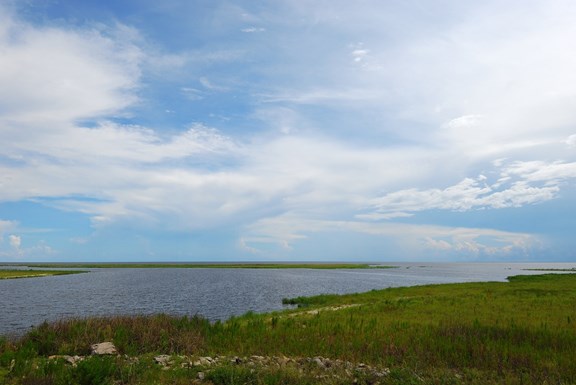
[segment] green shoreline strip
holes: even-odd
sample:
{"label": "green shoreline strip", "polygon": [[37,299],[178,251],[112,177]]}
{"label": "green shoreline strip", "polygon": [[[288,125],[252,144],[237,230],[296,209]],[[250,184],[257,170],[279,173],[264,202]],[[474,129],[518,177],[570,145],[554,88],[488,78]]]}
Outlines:
{"label": "green shoreline strip", "polygon": [[383,268],[395,268],[395,266],[389,266],[366,264],[340,263],[51,263],[49,264],[25,264],[24,266],[39,268],[223,268],[246,269],[360,269]]}
{"label": "green shoreline strip", "polygon": [[45,270],[0,270],[0,279],[13,279],[26,278],[41,277],[59,275],[65,275],[81,273],[85,273],[85,271],[67,271]]}

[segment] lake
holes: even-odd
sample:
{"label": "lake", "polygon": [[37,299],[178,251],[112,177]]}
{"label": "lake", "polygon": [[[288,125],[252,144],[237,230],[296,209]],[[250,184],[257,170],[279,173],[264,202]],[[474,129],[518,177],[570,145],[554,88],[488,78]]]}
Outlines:
{"label": "lake", "polygon": [[0,335],[20,335],[41,322],[74,317],[163,313],[192,316],[197,314],[211,320],[222,320],[251,311],[264,312],[284,309],[281,299],[328,293],[351,293],[391,287],[458,282],[487,281],[505,281],[507,276],[523,274],[541,274],[541,272],[524,270],[531,268],[573,268],[576,263],[476,263],[389,263],[398,268],[388,269],[344,269],[340,270],[294,269],[162,268],[132,268],[90,269],[89,273],[71,275],[5,280],[0,280]]}

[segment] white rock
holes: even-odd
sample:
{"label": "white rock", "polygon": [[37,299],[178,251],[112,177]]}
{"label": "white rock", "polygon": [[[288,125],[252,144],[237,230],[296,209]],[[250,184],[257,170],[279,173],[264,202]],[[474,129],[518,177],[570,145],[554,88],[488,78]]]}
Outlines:
{"label": "white rock", "polygon": [[118,354],[117,350],[113,343],[111,342],[101,342],[103,343],[99,343],[91,345],[92,353],[94,355],[114,355]]}
{"label": "white rock", "polygon": [[159,364],[163,366],[167,366],[170,365],[170,361],[171,357],[168,355],[161,355],[154,357],[154,361]]}

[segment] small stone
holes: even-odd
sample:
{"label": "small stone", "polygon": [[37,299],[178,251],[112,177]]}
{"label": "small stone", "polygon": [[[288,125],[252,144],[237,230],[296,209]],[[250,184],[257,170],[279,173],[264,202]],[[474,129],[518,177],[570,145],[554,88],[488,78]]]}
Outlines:
{"label": "small stone", "polygon": [[282,367],[286,366],[290,361],[287,357],[279,357],[277,361],[278,364]]}
{"label": "small stone", "polygon": [[170,365],[170,361],[171,357],[168,355],[161,355],[154,357],[154,361],[158,364],[159,364],[165,367]]}
{"label": "small stone", "polygon": [[194,364],[193,363],[189,361],[185,361],[180,364],[180,367],[184,369],[186,368],[190,368],[194,366]]}
{"label": "small stone", "polygon": [[70,364],[73,366],[76,366],[76,364],[84,359],[84,357],[82,356],[74,355],[76,356],[62,355],[52,355],[47,358],[51,360],[61,359]]}
{"label": "small stone", "polygon": [[91,345],[92,354],[95,355],[114,355],[118,354],[117,350],[113,343],[111,342],[101,342],[103,343],[99,343]]}
{"label": "small stone", "polygon": [[212,365],[215,361],[210,357],[199,357],[198,360],[194,361],[194,366],[208,366]]}
{"label": "small stone", "polygon": [[84,358],[84,357],[76,355],[74,356],[64,356],[64,359],[73,366],[76,366],[78,362],[82,361]]}
{"label": "small stone", "polygon": [[205,373],[203,372],[198,372],[197,374],[197,378],[200,380],[204,380],[205,376]]}

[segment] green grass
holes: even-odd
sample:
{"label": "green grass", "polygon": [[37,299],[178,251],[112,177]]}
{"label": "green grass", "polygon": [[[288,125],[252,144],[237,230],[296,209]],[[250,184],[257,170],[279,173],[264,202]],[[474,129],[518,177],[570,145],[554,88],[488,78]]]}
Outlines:
{"label": "green grass", "polygon": [[82,273],[85,271],[66,271],[44,270],[0,270],[0,279],[12,279],[21,278],[40,277],[58,275],[64,275]]}
{"label": "green grass", "polygon": [[50,267],[71,268],[232,268],[237,269],[241,268],[248,269],[357,269],[380,268],[394,268],[394,266],[388,266],[364,264],[342,263],[220,263],[216,264],[212,263],[51,263],[47,264],[26,264],[26,266],[44,268]]}
{"label": "green grass", "polygon": [[[389,375],[376,380],[383,384],[576,384],[576,274],[550,274],[546,275],[510,277],[510,282],[469,283],[393,288],[340,296],[326,295],[290,300],[302,308],[267,314],[250,313],[221,322],[211,323],[201,318],[154,316],[97,318],[63,321],[42,325],[16,341],[0,340],[0,374],[8,385],[24,383],[23,378],[36,378],[38,383],[88,383],[101,374],[100,383],[147,384],[189,384],[201,369],[207,371],[204,383],[223,384],[294,384],[298,383],[345,384],[356,378],[357,383],[374,383],[375,379],[353,371],[319,373],[278,367],[254,368],[242,366],[161,371],[151,362],[153,354],[168,354],[176,356],[251,356],[324,357],[389,369]],[[138,365],[124,358],[109,359],[112,364],[95,360],[82,365],[97,367],[93,374],[85,367],[87,382],[79,382],[78,368],[48,362],[47,357],[54,354],[86,354],[91,343],[112,340],[123,355],[139,357]],[[51,382],[38,382],[49,377]]]}

